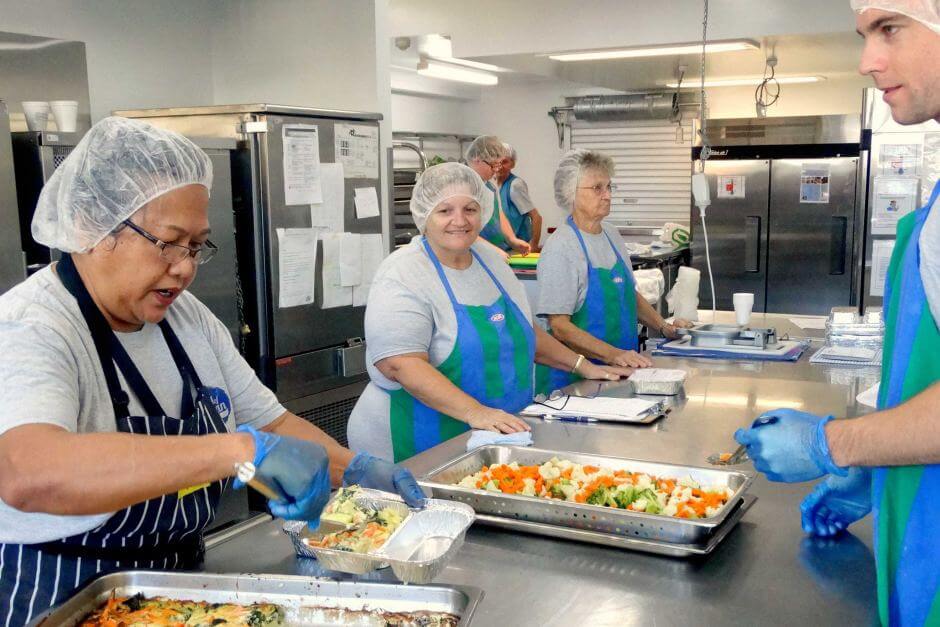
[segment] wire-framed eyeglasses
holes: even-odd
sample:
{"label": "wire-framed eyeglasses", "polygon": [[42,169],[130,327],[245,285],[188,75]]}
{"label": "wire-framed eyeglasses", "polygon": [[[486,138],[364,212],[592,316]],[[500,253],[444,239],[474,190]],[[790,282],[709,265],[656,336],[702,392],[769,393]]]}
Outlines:
{"label": "wire-framed eyeglasses", "polygon": [[209,240],[197,248],[193,248],[165,242],[161,240],[129,220],[125,220],[121,223],[149,241],[160,250],[160,258],[172,265],[180,262],[188,256],[193,258],[197,265],[202,265],[208,262],[218,251],[218,247]]}

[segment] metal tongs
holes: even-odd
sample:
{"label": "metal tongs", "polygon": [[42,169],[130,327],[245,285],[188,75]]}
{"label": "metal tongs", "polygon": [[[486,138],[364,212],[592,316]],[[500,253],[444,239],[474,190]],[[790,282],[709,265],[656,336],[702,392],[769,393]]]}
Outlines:
{"label": "metal tongs", "polygon": [[[716,453],[709,455],[706,459],[710,464],[722,466],[727,465],[737,465],[749,461],[746,445],[740,444],[731,454],[723,453]],[[757,427],[777,422],[777,418],[773,416],[759,418],[753,423],[752,427]]]}
{"label": "metal tongs", "polygon": [[[257,491],[266,498],[278,501],[290,502],[294,500],[285,495],[278,489],[258,477],[255,465],[251,462],[239,462],[235,466],[237,478]],[[324,535],[348,531],[354,531],[360,529],[364,525],[354,523],[346,524],[321,518],[316,533]]]}

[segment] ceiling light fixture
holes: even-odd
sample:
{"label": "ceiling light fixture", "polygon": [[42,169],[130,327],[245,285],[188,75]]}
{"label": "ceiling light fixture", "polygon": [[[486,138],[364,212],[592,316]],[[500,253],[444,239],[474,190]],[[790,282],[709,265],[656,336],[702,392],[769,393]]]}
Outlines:
{"label": "ceiling light fixture", "polygon": [[[702,49],[701,43],[690,43],[688,44],[675,44],[655,46],[561,53],[548,55],[550,59],[566,62],[577,61],[618,59],[693,54],[700,54]],[[704,52],[709,53],[751,50],[757,50],[759,47],[758,43],[752,40],[730,40],[707,43]]]}
{"label": "ceiling light fixture", "polygon": [[489,86],[494,86],[498,84],[498,77],[493,74],[475,69],[427,59],[420,59],[417,68],[417,73],[424,76],[446,80]]}
{"label": "ceiling light fixture", "polygon": [[[762,76],[753,77],[705,80],[704,84],[705,88],[714,87],[743,86],[755,86],[760,84],[764,80]],[[821,82],[827,79],[822,76],[802,76],[774,77],[779,84],[796,84]],[[682,82],[681,89],[701,89],[701,81],[693,81],[691,82]],[[675,81],[665,83],[665,87],[672,88],[677,88],[679,84]]]}

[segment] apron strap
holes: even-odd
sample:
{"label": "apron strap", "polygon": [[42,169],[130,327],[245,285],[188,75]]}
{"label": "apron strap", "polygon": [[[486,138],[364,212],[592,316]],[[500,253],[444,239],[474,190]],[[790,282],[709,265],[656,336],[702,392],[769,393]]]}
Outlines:
{"label": "apron strap", "polygon": [[573,216],[569,215],[566,222],[575,233],[584,254],[588,273],[589,274],[593,266],[592,266],[587,248],[580,231],[573,220]]}
{"label": "apron strap", "polygon": [[166,415],[162,408],[124,348],[119,341],[102,313],[94,302],[79,274],[70,254],[64,254],[55,268],[65,287],[76,299],[84,319],[90,330],[106,381],[117,421],[129,417],[129,397],[120,384],[115,364],[120,368],[133,392],[146,410],[146,414],[152,416],[162,416]]}

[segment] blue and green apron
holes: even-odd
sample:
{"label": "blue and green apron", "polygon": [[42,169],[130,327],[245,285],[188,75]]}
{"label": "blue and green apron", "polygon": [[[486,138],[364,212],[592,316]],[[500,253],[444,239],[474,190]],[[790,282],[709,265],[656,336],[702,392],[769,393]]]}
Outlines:
{"label": "blue and green apron", "polygon": [[[940,464],[875,468],[873,472],[872,500],[875,517],[875,540],[879,613],[881,622],[886,625],[940,625]],[[940,191],[938,181],[927,205],[900,220],[897,231],[897,242],[889,265],[884,298],[886,329],[881,385],[878,402],[879,410],[896,407],[940,380],[940,333],[930,310],[920,273],[920,234]]]}
{"label": "blue and green apron", "polygon": [[502,208],[510,224],[513,231],[517,237],[527,242],[532,239],[532,231],[531,216],[527,213],[523,214],[512,200],[511,195],[511,186],[513,181],[518,178],[514,174],[510,174],[501,186],[499,191]]}
{"label": "blue and green apron", "polygon": [[[23,626],[46,609],[71,597],[75,591],[96,577],[119,570],[132,569],[195,569],[201,562],[204,550],[202,531],[212,520],[228,479],[179,491],[133,505],[115,513],[99,526],[89,532],[41,544],[0,544],[0,626]],[[194,367],[168,322],[164,319],[159,325],[183,382],[181,418],[168,416],[91,298],[69,255],[64,255],[56,268],[59,278],[77,300],[97,350],[115,414],[117,432],[155,437],[198,436],[228,432],[226,420],[232,410],[227,395],[222,389],[203,386]],[[120,369],[130,389],[146,411],[146,415],[133,416],[128,412],[129,396],[122,388],[115,365]]]}
{"label": "blue and green apron", "polygon": [[[458,302],[441,264],[427,241],[423,239],[423,245],[445,289],[456,316],[457,330],[455,345],[448,357],[436,367],[454,385],[483,405],[515,414],[532,402],[532,368],[535,350],[535,335],[531,322],[509,296],[501,284],[475,251],[471,250],[475,262],[480,264],[501,293],[492,304],[484,306],[469,306]],[[403,389],[390,391],[390,425],[394,459],[397,463],[470,429],[469,425],[435,410],[421,402]]]}
{"label": "blue and green apron", "polygon": [[[615,255],[616,261],[610,269],[597,268],[592,264],[581,232],[570,215],[566,222],[575,233],[582,249],[587,266],[587,288],[583,304],[571,317],[571,323],[597,338],[622,350],[638,350],[636,295],[634,281],[618,248],[604,231],[605,236]],[[536,393],[548,394],[569,384],[579,378],[576,374],[540,365],[536,365]]]}
{"label": "blue and green apron", "polygon": [[499,248],[503,250],[508,251],[512,249],[501,229],[499,192],[496,191],[488,180],[485,184],[488,189],[493,192],[493,211],[491,217],[481,230],[480,236]]}

